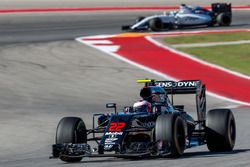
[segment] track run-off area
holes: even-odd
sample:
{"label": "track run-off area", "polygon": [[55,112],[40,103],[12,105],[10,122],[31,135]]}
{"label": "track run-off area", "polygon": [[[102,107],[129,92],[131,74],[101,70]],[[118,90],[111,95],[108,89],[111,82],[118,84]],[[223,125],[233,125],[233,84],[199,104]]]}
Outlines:
{"label": "track run-off area", "polygon": [[79,42],[86,44],[102,51],[112,56],[153,73],[157,74],[166,78],[170,78],[174,80],[185,80],[186,78],[195,79],[199,79],[207,84],[208,93],[217,97],[244,105],[250,105],[250,77],[226,69],[197,59],[190,55],[178,51],[162,44],[152,38],[162,37],[183,35],[204,34],[229,33],[238,32],[249,32],[250,30],[246,29],[247,30],[233,30],[191,31],[187,32],[183,31],[164,33],[147,34],[139,33],[131,33],[108,36],[87,37],[77,38]]}
{"label": "track run-off area", "polygon": [[[209,91],[207,98],[207,109],[226,107],[232,107],[235,116],[237,127],[237,138],[235,147],[233,152],[212,153],[204,146],[186,150],[183,156],[177,159],[153,159],[131,160],[116,158],[85,158],[81,163],[67,164],[59,160],[49,159],[51,152],[51,146],[54,142],[56,127],[61,118],[67,116],[80,116],[85,122],[88,129],[92,127],[92,114],[110,111],[104,108],[107,102],[117,102],[119,110],[126,105],[131,105],[140,98],[139,91],[142,86],[135,83],[136,79],[153,78],[158,80],[169,79],[173,80],[186,79],[201,79],[190,77],[191,72],[187,73],[177,69],[178,75],[174,76],[175,70],[165,71],[175,64],[168,62],[162,70],[155,66],[151,67],[147,62],[151,57],[143,58],[145,46],[147,46],[165,53],[169,50],[170,54],[178,55],[179,53],[155,41],[160,34],[121,34],[121,25],[129,24],[139,16],[149,15],[162,12],[163,8],[168,6],[176,8],[180,2],[161,0],[157,1],[145,0],[129,0],[125,1],[109,0],[102,1],[98,0],[38,0],[34,1],[28,0],[11,0],[1,2],[0,27],[0,139],[0,167],[23,167],[27,166],[38,167],[48,166],[53,167],[65,166],[76,167],[86,166],[91,167],[104,167],[117,166],[128,167],[132,166],[143,167],[161,166],[196,167],[201,166],[208,167],[213,166],[230,167],[239,166],[248,167],[250,163],[250,134],[248,130],[250,126],[250,109],[245,106],[238,108],[239,104],[248,104],[249,100],[230,95],[226,92],[214,92],[209,85],[217,83],[210,80],[204,81]],[[233,25],[225,29],[249,30],[250,26],[250,13],[248,9],[249,2],[245,0],[233,0],[234,6],[245,6],[244,9],[233,9]],[[184,102],[186,111],[190,111],[195,107],[194,102],[189,96],[175,97],[176,104]],[[227,73],[230,77],[237,77],[248,81],[248,77],[233,73],[219,67],[213,67],[214,70],[221,71],[221,75]],[[187,29],[188,33],[195,32],[220,31],[225,28],[212,27],[214,28]],[[181,55],[189,63],[196,63],[204,66],[204,62],[193,60],[187,55]],[[135,48],[139,54],[136,60],[130,58],[129,51],[134,52]],[[216,0],[202,1],[199,5],[207,6]],[[129,39],[135,39],[134,44],[141,42],[139,46],[127,44]],[[181,32],[177,30],[161,34],[166,35]],[[198,4],[187,0],[182,0],[183,3]],[[162,61],[158,60],[161,64],[167,57],[161,55]],[[220,80],[226,88],[229,83]],[[148,53],[153,54],[150,48],[146,48]],[[245,94],[250,93],[234,88]],[[79,40],[85,44],[79,43],[75,39]],[[235,78],[230,84],[235,83]]]}

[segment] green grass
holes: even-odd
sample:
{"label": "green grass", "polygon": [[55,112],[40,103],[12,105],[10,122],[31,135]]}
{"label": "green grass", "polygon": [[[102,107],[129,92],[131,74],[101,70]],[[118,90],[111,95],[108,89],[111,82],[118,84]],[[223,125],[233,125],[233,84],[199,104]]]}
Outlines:
{"label": "green grass", "polygon": [[187,35],[171,37],[167,37],[163,40],[167,43],[170,44],[183,44],[196,43],[200,43],[217,42],[221,42],[245,40],[250,40],[250,32],[239,32],[235,33],[235,32],[233,33],[213,34],[192,35]]}
{"label": "green grass", "polygon": [[177,49],[187,53],[188,53],[208,62],[219,65],[224,67],[250,76],[250,44],[241,44],[239,45],[232,45],[216,46],[206,47],[186,48],[179,48]]}

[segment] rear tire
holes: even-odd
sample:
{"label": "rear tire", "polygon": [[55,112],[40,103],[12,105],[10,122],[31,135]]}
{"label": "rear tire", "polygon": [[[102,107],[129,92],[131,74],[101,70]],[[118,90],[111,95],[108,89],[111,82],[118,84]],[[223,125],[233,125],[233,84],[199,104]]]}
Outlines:
{"label": "rear tire", "polygon": [[236,136],[236,126],[234,117],[232,111],[228,109],[213,109],[215,110],[211,110],[207,113],[206,130],[206,136],[207,146],[209,150],[213,152],[228,151],[232,151],[235,144]]}
{"label": "rear tire", "polygon": [[159,18],[155,18],[149,21],[149,28],[153,31],[161,31],[163,27],[163,24],[161,19]]}
{"label": "rear tire", "polygon": [[216,19],[219,26],[230,26],[232,19],[232,18],[231,14],[224,13],[220,13],[217,17],[217,19]]}
{"label": "rear tire", "polygon": [[178,115],[174,113],[175,114],[170,114],[162,115],[158,116],[157,121],[156,119],[155,133],[155,137],[156,141],[162,141],[169,144],[170,148],[170,157],[176,158],[182,155],[185,149],[185,139],[186,135],[185,130],[185,121]]}
{"label": "rear tire", "polygon": [[[61,119],[57,127],[56,138],[56,144],[71,143],[75,144],[78,143],[87,143],[87,137],[86,128],[84,123],[82,119],[77,117],[65,117]],[[76,158],[60,156],[59,157],[62,161],[69,162],[78,162],[82,160],[82,157],[78,157]]]}

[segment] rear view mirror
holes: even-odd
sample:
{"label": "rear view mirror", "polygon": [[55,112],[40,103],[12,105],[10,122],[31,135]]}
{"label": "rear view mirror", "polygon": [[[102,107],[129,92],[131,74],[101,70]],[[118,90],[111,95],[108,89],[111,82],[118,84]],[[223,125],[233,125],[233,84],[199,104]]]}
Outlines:
{"label": "rear view mirror", "polygon": [[106,106],[106,108],[114,108],[115,114],[116,112],[116,103],[107,103]]}
{"label": "rear view mirror", "polygon": [[106,106],[106,108],[116,108],[116,103],[107,103]]}

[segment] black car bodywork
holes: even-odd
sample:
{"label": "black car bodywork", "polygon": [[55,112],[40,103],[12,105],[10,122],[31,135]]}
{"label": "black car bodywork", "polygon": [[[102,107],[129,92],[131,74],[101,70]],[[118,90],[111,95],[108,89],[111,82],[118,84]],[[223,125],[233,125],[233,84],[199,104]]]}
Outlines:
{"label": "black car bodywork", "polygon": [[[152,106],[158,109],[151,113],[143,112],[134,112],[132,107],[125,107],[126,111],[116,112],[116,103],[108,103],[106,107],[115,109],[114,114],[93,114],[93,125],[91,129],[86,129],[85,125],[81,118],[75,117],[66,117],[62,118],[58,125],[56,135],[56,143],[52,147],[52,153],[54,158],[59,158],[64,161],[69,162],[75,162],[79,161],[84,157],[108,157],[139,158],[146,156],[165,157],[165,156],[178,157],[182,155],[185,149],[200,145],[207,144],[210,151],[229,151],[233,149],[236,136],[236,130],[234,118],[232,112],[228,109],[216,109],[206,112],[206,89],[204,84],[200,80],[169,81],[139,80],[139,82],[145,83],[145,87],[152,90],[160,87],[163,91],[153,93],[160,94],[163,92],[166,99],[166,101],[160,103],[152,102]],[[173,94],[195,94],[197,114],[197,120],[195,120],[184,110],[184,106],[180,105],[177,106],[173,105]],[[97,145],[96,148],[91,148],[89,141],[95,141]],[[171,96],[172,102],[168,99],[167,94]]]}

